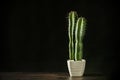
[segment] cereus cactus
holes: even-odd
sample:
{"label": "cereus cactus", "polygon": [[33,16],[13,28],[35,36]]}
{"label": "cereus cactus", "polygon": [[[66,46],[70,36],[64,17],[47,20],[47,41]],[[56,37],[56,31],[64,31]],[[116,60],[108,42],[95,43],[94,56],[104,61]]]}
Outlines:
{"label": "cereus cactus", "polygon": [[71,11],[70,13],[69,11],[68,20],[68,28],[69,42],[69,56],[70,60],[74,60],[77,61],[82,59],[83,55],[83,40],[85,33],[86,23],[86,19],[83,17],[78,17],[77,12],[75,11]]}

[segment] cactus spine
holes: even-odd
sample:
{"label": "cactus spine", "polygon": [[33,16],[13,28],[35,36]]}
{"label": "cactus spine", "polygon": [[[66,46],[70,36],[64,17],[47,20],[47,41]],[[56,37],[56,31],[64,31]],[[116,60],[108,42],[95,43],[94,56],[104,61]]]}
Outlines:
{"label": "cactus spine", "polygon": [[69,44],[69,56],[70,60],[74,60],[77,61],[82,59],[83,55],[83,38],[85,34],[86,21],[84,17],[79,17],[78,19],[78,16],[76,12],[75,11],[71,11],[69,14],[68,19],[69,23],[68,28]]}

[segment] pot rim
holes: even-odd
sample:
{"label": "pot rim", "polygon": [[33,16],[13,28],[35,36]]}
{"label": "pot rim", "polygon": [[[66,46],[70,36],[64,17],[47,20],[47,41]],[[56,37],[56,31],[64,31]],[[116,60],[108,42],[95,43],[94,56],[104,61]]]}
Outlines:
{"label": "pot rim", "polygon": [[67,61],[72,62],[85,62],[87,60],[83,59],[78,61],[68,59]]}

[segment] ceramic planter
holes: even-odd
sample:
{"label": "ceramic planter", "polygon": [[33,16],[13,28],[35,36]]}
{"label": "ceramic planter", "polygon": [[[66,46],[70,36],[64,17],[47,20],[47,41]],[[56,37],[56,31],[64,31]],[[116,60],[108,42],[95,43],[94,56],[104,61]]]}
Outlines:
{"label": "ceramic planter", "polygon": [[87,60],[83,59],[80,61],[68,60],[67,63],[70,76],[83,76],[85,68],[86,61]]}

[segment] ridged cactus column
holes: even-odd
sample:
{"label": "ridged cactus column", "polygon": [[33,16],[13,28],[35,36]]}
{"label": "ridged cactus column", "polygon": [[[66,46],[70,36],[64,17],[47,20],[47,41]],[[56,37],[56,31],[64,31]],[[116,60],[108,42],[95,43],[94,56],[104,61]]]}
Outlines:
{"label": "ridged cactus column", "polygon": [[82,17],[78,18],[78,16],[76,12],[75,11],[71,11],[69,14],[68,19],[69,23],[68,28],[69,42],[69,56],[70,60],[77,60],[75,61],[80,60],[81,60],[83,55],[83,39],[85,32],[86,21],[85,18]]}
{"label": "ridged cactus column", "polygon": [[81,17],[79,18],[78,19],[76,24],[75,35],[75,60],[78,61],[76,60],[81,60],[83,56],[83,38],[85,34],[85,30],[86,22],[85,18]]}
{"label": "ridged cactus column", "polygon": [[75,24],[77,17],[77,13],[73,11],[72,10],[69,14],[68,19],[69,23],[68,28],[69,42],[69,56],[70,60],[74,60],[75,58],[75,48],[74,50],[75,47],[75,43],[74,45],[75,39],[74,40],[75,36],[74,38],[75,26],[76,28]]}

